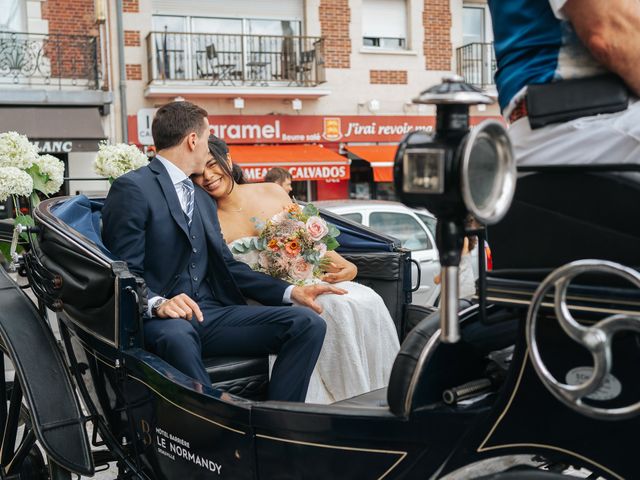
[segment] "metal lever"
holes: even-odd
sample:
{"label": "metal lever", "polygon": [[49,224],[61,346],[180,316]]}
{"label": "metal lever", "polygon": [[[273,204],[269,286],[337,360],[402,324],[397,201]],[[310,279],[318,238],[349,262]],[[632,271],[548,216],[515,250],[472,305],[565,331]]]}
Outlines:
{"label": "metal lever", "polygon": [[13,230],[12,241],[11,241],[9,254],[10,254],[11,261],[9,265],[9,271],[14,273],[17,269],[19,264],[19,257],[17,253],[17,249],[19,238],[21,233],[27,228],[20,224],[16,224]]}
{"label": "metal lever", "polygon": [[441,341],[444,343],[455,343],[459,341],[460,337],[459,328],[458,305],[459,288],[458,281],[458,266],[443,266],[442,271],[441,319]]}

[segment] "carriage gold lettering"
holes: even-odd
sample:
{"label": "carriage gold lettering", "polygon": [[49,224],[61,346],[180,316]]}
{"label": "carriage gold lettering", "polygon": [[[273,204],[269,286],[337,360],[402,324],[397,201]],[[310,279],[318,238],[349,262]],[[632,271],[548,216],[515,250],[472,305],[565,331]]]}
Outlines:
{"label": "carriage gold lettering", "polygon": [[146,447],[147,446],[151,445],[152,441],[152,439],[150,433],[150,427],[149,423],[144,420],[141,420],[141,430],[143,434],[143,443]]}
{"label": "carriage gold lettering", "polygon": [[155,431],[156,435],[156,445],[158,453],[172,460],[176,460],[176,455],[214,473],[221,474],[222,465],[195,453],[190,450],[190,444],[187,440],[183,439],[164,430],[162,428],[156,427]]}
{"label": "carriage gold lettering", "polygon": [[169,451],[176,454],[193,463],[201,467],[209,470],[220,475],[222,466],[211,460],[207,459],[188,450],[187,449],[173,443],[169,443]]}

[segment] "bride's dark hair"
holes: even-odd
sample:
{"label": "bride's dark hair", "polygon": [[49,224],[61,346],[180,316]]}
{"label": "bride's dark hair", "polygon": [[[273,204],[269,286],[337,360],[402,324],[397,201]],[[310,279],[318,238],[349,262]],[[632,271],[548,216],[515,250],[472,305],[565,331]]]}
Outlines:
{"label": "bride's dark hair", "polygon": [[243,184],[247,183],[243,173],[241,167],[232,162],[232,166],[230,168],[228,160],[229,149],[225,141],[212,134],[208,137],[208,146],[209,150],[226,176],[232,180],[231,186],[228,193],[231,192],[236,184]]}

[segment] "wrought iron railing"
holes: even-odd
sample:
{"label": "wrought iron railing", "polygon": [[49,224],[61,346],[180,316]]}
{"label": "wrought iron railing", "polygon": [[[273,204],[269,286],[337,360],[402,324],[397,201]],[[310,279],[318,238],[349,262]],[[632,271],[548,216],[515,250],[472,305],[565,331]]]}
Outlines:
{"label": "wrought iron railing", "polygon": [[20,33],[0,31],[0,84],[33,85],[48,85],[63,88],[68,86],[95,89],[99,88],[99,66],[98,59],[97,38],[92,36]]}
{"label": "wrought iron railing", "polygon": [[496,64],[495,53],[493,43],[471,43],[458,48],[456,52],[457,56],[457,64],[458,74],[463,76],[466,82],[481,88],[486,88],[495,84],[494,80],[494,76],[496,69]]}
{"label": "wrought iron railing", "polygon": [[224,34],[200,34],[161,32],[150,32],[147,39],[149,83],[167,83],[177,81],[190,81],[221,86],[272,86],[276,85],[299,86],[315,86],[325,81],[323,39],[315,37]]}

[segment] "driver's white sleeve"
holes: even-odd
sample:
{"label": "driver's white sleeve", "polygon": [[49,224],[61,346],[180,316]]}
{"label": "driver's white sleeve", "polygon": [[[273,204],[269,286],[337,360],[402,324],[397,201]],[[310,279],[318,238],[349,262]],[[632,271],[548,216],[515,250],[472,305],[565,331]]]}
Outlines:
{"label": "driver's white sleeve", "polygon": [[562,10],[567,1],[568,0],[549,0],[549,3],[552,10],[557,19],[562,20],[567,20],[567,19],[566,15],[562,12]]}

